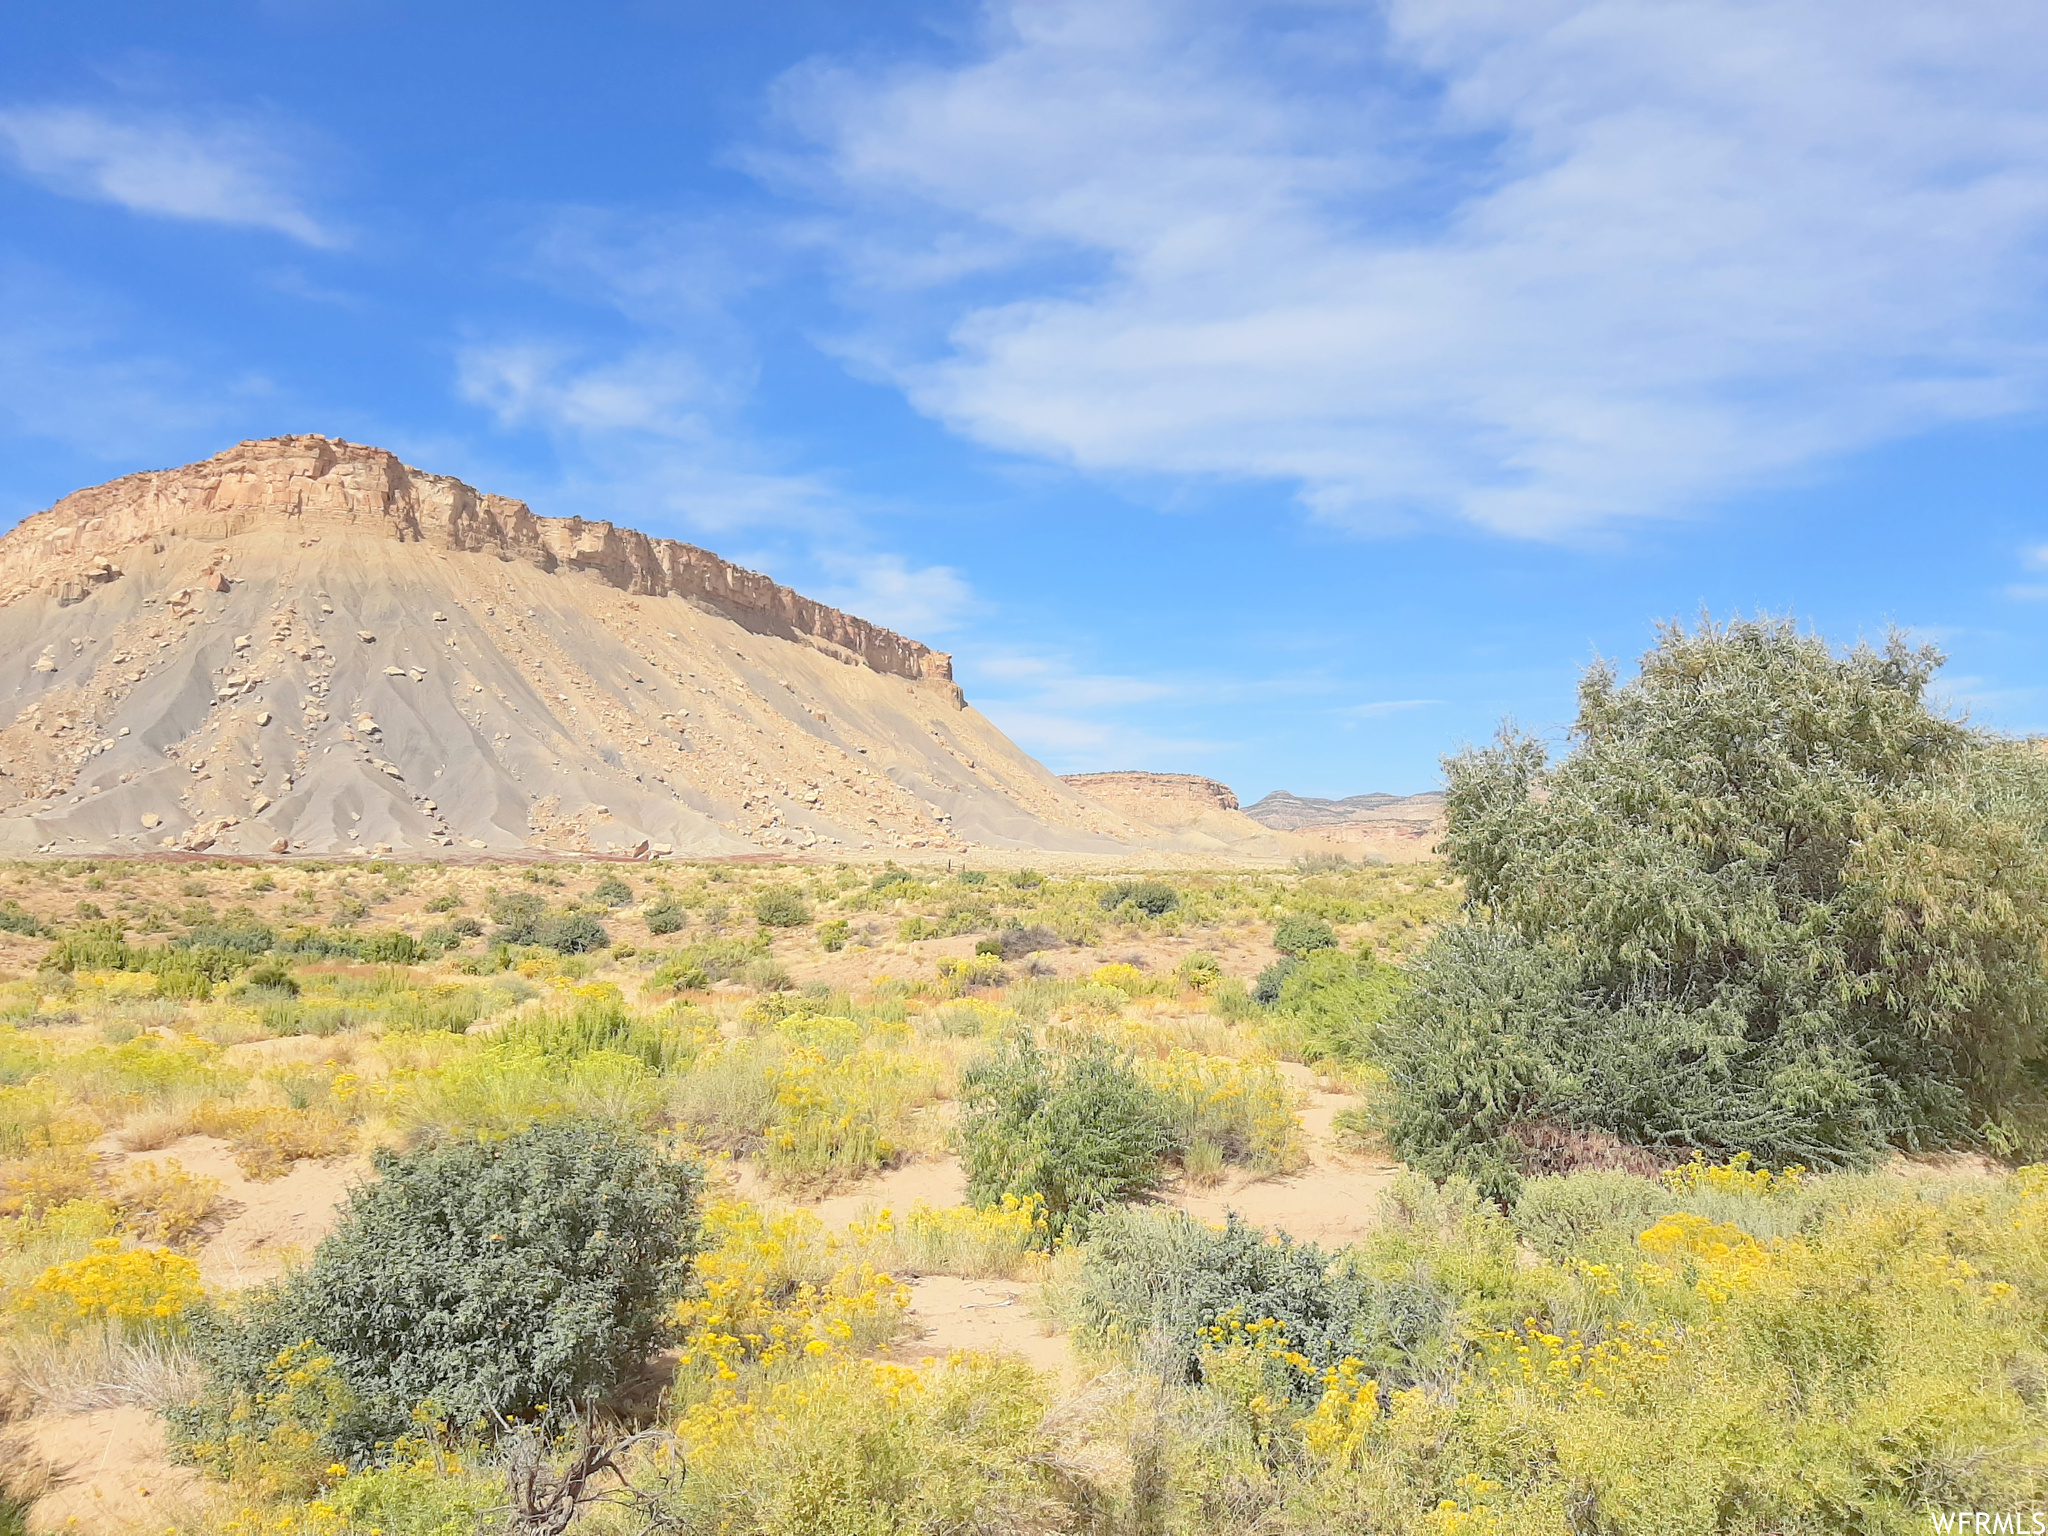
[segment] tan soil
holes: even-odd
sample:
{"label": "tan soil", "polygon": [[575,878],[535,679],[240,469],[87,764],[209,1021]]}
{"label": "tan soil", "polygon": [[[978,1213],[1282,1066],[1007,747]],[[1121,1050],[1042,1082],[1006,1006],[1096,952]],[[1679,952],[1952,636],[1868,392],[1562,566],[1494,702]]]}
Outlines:
{"label": "tan soil", "polygon": [[160,1530],[199,1507],[202,1483],[196,1473],[168,1461],[162,1420],[150,1410],[132,1406],[29,1420],[17,1427],[33,1452],[54,1467],[58,1484],[33,1507],[29,1528],[32,1532],[111,1532],[130,1528]]}
{"label": "tan soil", "polygon": [[225,1217],[194,1253],[207,1286],[235,1291],[276,1278],[293,1258],[304,1256],[334,1226],[349,1188],[370,1174],[369,1159],[357,1156],[327,1163],[299,1162],[281,1178],[256,1182],[241,1174],[224,1139],[188,1135],[156,1151],[110,1154],[110,1169],[152,1160],[160,1166],[175,1160],[189,1175],[219,1179],[226,1200]]}
{"label": "tan soil", "polygon": [[1027,1281],[929,1276],[910,1282],[912,1297],[908,1318],[918,1335],[899,1344],[892,1354],[913,1359],[944,1356],[955,1350],[1015,1354],[1037,1369],[1069,1376],[1075,1365],[1067,1336],[1042,1322],[1033,1309],[1039,1286]]}
{"label": "tan soil", "polygon": [[1167,1202],[1202,1220],[1221,1224],[1232,1210],[1256,1226],[1280,1228],[1299,1239],[1334,1249],[1360,1240],[1378,1224],[1379,1199],[1405,1169],[1390,1158],[1352,1151],[1340,1145],[1332,1129],[1335,1115],[1358,1104],[1357,1097],[1317,1087],[1312,1069],[1286,1062],[1277,1065],[1306,1095],[1300,1114],[1308,1163],[1296,1173],[1264,1177],[1233,1173],[1218,1184],[1201,1189],[1181,1184],[1169,1191]]}

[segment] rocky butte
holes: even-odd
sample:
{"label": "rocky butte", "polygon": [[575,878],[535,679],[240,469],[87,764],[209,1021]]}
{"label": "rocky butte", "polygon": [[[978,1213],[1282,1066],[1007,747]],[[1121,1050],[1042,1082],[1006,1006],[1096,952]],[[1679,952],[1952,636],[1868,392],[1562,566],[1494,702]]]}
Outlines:
{"label": "rocky butte", "polygon": [[0,851],[86,854],[164,851],[722,854],[993,848],[1112,853],[1138,846],[1220,850],[1215,838],[1158,827],[1053,777],[965,701],[943,652],[815,601],[700,548],[599,521],[538,516],[524,503],[409,467],[385,450],[315,435],[245,442],[200,464],[127,476],[68,496],[0,540]]}

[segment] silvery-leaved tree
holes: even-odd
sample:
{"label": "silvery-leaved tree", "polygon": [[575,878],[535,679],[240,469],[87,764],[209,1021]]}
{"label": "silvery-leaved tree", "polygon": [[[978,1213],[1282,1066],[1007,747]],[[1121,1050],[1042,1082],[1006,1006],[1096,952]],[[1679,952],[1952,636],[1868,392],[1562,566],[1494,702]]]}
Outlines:
{"label": "silvery-leaved tree", "polygon": [[1994,736],[1937,711],[1927,696],[1942,656],[1899,638],[1839,653],[1785,619],[1666,626],[1631,681],[1598,663],[1584,675],[1570,753],[1553,763],[1539,741],[1505,728],[1494,745],[1448,758],[1447,857],[1466,884],[1471,925],[1444,933],[1417,967],[1416,985],[1381,1036],[1393,1085],[1389,1129],[1400,1150],[1436,1171],[1469,1171],[1505,1191],[1529,1148],[1577,1132],[1672,1152],[1749,1150],[1766,1160],[1824,1166],[1865,1161],[1888,1145],[1921,1146],[1981,1138],[2006,1149],[2048,1146],[2042,1031],[2048,1007],[2048,759],[2030,743]]}

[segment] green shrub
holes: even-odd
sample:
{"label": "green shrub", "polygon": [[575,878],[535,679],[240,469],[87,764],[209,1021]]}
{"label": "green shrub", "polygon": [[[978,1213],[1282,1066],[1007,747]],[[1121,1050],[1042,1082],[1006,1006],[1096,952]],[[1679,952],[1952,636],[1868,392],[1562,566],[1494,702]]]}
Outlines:
{"label": "green shrub", "polygon": [[[365,934],[299,928],[286,931],[277,947],[283,953],[310,958],[340,958],[380,964],[409,965],[423,958],[423,944],[410,935],[398,930]],[[459,929],[470,920],[459,920],[453,927]]]}
{"label": "green shrub", "polygon": [[172,941],[172,947],[187,949],[226,949],[251,958],[266,953],[276,945],[277,936],[274,930],[256,920],[253,913],[243,908],[229,911],[223,921],[201,923],[193,926],[185,937]]}
{"label": "green shrub", "polygon": [[1005,1195],[1035,1196],[1043,1202],[1053,1237],[1084,1235],[1093,1216],[1108,1204],[1141,1196],[1156,1185],[1175,1143],[1164,1104],[1136,1071],[1128,1055],[1099,1040],[1088,1040],[1071,1050],[1050,1055],[1021,1033],[962,1075],[960,1135],[971,1203],[981,1206],[997,1205]]}
{"label": "green shrub", "polygon": [[1251,991],[1252,998],[1262,1006],[1272,1007],[1279,1001],[1284,984],[1301,967],[1302,961],[1292,956],[1285,956],[1260,972],[1253,984]]}
{"label": "green shrub", "polygon": [[31,914],[21,907],[17,900],[9,899],[0,903],[0,930],[30,936],[42,936],[49,930]]}
{"label": "green shrub", "polygon": [[1408,977],[1400,968],[1379,963],[1369,955],[1356,955],[1332,949],[1319,949],[1311,951],[1282,977],[1273,1005],[1279,1018],[1276,1030],[1303,1061],[1361,1062],[1370,1055],[1378,1027],[1408,989]]}
{"label": "green shrub", "polygon": [[448,923],[431,925],[419,934],[419,943],[422,953],[438,955],[461,947],[468,941],[481,935],[482,927],[475,919],[463,917]]}
{"label": "green shrub", "polygon": [[616,908],[629,905],[634,901],[634,894],[630,885],[616,875],[607,874],[596,883],[591,892],[591,899],[607,907]]}
{"label": "green shrub", "polygon": [[649,1143],[605,1124],[571,1121],[539,1125],[495,1143],[455,1143],[404,1156],[378,1154],[379,1180],[356,1188],[335,1231],[318,1245],[308,1266],[195,1332],[208,1379],[199,1403],[171,1414],[179,1439],[189,1447],[224,1444],[233,1423],[245,1434],[262,1429],[266,1368],[281,1352],[308,1341],[333,1359],[350,1401],[323,1430],[337,1455],[360,1458],[409,1430],[417,1405],[459,1424],[484,1416],[524,1417],[540,1404],[576,1405],[611,1390],[638,1368],[661,1338],[668,1309],[683,1291],[698,1242],[699,1169],[667,1159]]}
{"label": "green shrub", "polygon": [[279,960],[267,960],[252,968],[244,978],[247,985],[253,988],[260,988],[295,996],[300,993],[300,985],[285,965]]}
{"label": "green shrub", "polygon": [[806,925],[811,919],[810,909],[800,893],[788,887],[771,887],[760,892],[754,899],[753,908],[757,920],[764,926],[778,928],[792,928]]}
{"label": "green shrub", "polygon": [[1091,1228],[1074,1312],[1081,1336],[1123,1352],[1146,1348],[1149,1360],[1178,1382],[1198,1383],[1209,1330],[1272,1320],[1304,1363],[1287,1368],[1284,1378],[1288,1395],[1311,1400],[1321,1391],[1321,1373],[1356,1351],[1363,1288],[1333,1279],[1331,1256],[1280,1231],[1270,1236],[1231,1212],[1221,1232],[1183,1213],[1128,1209],[1103,1213]]}
{"label": "green shrub", "polygon": [[1205,951],[1195,951],[1185,957],[1178,968],[1178,973],[1183,984],[1196,992],[1209,993],[1223,978],[1221,963],[1214,954]]}
{"label": "green shrub", "polygon": [[648,982],[652,988],[701,989],[717,981],[738,978],[752,965],[767,958],[768,948],[765,934],[751,937],[703,940],[684,947],[655,969]]}
{"label": "green shrub", "polygon": [[[1601,663],[1583,677],[1572,754],[1553,765],[1538,740],[1513,734],[1447,761],[1447,854],[1494,937],[1447,954],[1436,985],[1415,994],[1411,1032],[1489,1058],[1503,1048],[1513,1066],[1475,1065],[1494,1086],[1444,1095],[1433,1085],[1404,1114],[1411,1139],[1434,1117],[1453,1141],[1473,1139],[1450,1103],[1489,1104],[1492,1119],[1541,1117],[1655,1147],[1749,1150],[1766,1162],[1839,1165],[1871,1159],[1888,1143],[1923,1147],[1987,1133],[2007,1146],[2048,1147],[2037,1019],[2048,1015],[2048,758],[1930,709],[1939,653],[1892,640],[1839,654],[1786,619],[1665,627],[1631,682]],[[1535,975],[1556,1000],[1547,1023],[1505,996],[1512,977]],[[1482,997],[1499,998],[1523,1024],[1489,1025],[1472,1008]]]}
{"label": "green shrub", "polygon": [[1648,1225],[1656,1212],[1676,1206],[1670,1192],[1651,1179],[1614,1171],[1590,1171],[1564,1175],[1538,1176],[1524,1182],[1511,1216],[1517,1231],[1533,1250],[1554,1262],[1574,1254],[1597,1255],[1631,1244],[1636,1234]]}
{"label": "green shrub", "polygon": [[567,912],[548,915],[534,926],[530,942],[535,945],[554,950],[562,954],[581,954],[607,947],[610,941],[608,933],[593,915],[582,912]]}
{"label": "green shrub", "polygon": [[650,933],[659,936],[677,932],[687,925],[687,913],[683,906],[671,895],[663,894],[642,907],[641,915]]}
{"label": "green shrub", "polygon": [[1113,911],[1127,903],[1144,913],[1156,917],[1172,911],[1179,905],[1179,893],[1171,886],[1159,880],[1118,881],[1105,886],[1097,900],[1103,911]]}
{"label": "green shrub", "polygon": [[1768,1049],[1749,1039],[1735,1007],[1698,1008],[1652,999],[1612,1007],[1589,995],[1577,958],[1492,926],[1447,929],[1411,971],[1414,983],[1377,1030],[1374,1054],[1393,1085],[1383,1107],[1385,1135],[1398,1156],[1436,1177],[1458,1172],[1479,1181],[1496,1198],[1512,1202],[1529,1146],[1557,1130],[1601,1132],[1628,1143],[1679,1152],[1744,1144],[1768,1165],[1838,1166],[1868,1152],[1873,1125],[1860,1112],[1876,1084],[1843,1053],[1821,1050],[1759,1082],[1754,1075],[1756,1056]]}
{"label": "green shrub", "polygon": [[1261,1009],[1242,979],[1225,977],[1217,983],[1210,997],[1209,1012],[1216,1017],[1232,1022],[1244,1022],[1259,1016]]}
{"label": "green shrub", "polygon": [[997,946],[996,953],[1006,960],[1021,960],[1034,953],[1065,948],[1065,941],[1052,929],[1039,925],[1012,925],[1002,929],[993,941]]}
{"label": "green shrub", "polygon": [[495,895],[490,902],[489,914],[496,927],[492,937],[501,943],[521,945],[535,943],[534,933],[547,914],[546,899],[535,892],[515,891]]}
{"label": "green shrub", "polygon": [[1338,945],[1336,935],[1330,924],[1320,918],[1299,914],[1289,914],[1276,925],[1273,941],[1274,947],[1284,953],[1299,958],[1315,951],[1333,949]]}
{"label": "green shrub", "polygon": [[821,925],[818,931],[818,940],[821,948],[829,952],[839,952],[844,949],[850,936],[850,925],[846,919],[837,919]]}
{"label": "green shrub", "polygon": [[514,1019],[496,1037],[509,1050],[526,1050],[566,1064],[602,1051],[637,1060],[654,1072],[669,1072],[688,1065],[697,1055],[697,1042],[691,1030],[629,1015],[620,999],[581,999],[567,1012],[543,1012]]}

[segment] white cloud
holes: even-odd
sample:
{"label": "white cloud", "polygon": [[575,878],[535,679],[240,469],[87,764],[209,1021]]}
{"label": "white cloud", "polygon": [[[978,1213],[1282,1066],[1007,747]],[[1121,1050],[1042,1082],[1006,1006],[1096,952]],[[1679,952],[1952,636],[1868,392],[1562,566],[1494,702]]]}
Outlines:
{"label": "white cloud", "polygon": [[816,594],[823,601],[913,638],[925,639],[956,627],[971,611],[975,598],[967,582],[953,569],[943,566],[911,568],[901,556],[890,554],[853,554],[825,551],[815,556],[816,562],[835,579]]}
{"label": "white cloud", "polygon": [[1014,740],[1059,772],[1165,767],[1229,750],[1230,745],[1175,730],[1205,706],[1315,688],[1296,679],[1276,681],[1216,677],[1154,676],[1089,672],[1058,653],[995,650],[973,657],[966,686],[971,700]]}
{"label": "white cloud", "polygon": [[465,398],[489,408],[504,425],[538,424],[579,433],[640,432],[662,437],[700,438],[708,431],[701,409],[721,394],[691,356],[676,349],[648,347],[605,362],[582,362],[572,348],[538,341],[510,341],[466,347],[458,354],[458,387]]}
{"label": "white cloud", "polygon": [[1132,768],[1177,771],[1189,757],[1216,751],[1215,742],[1177,738],[1149,731],[1133,721],[1116,718],[1091,718],[1062,712],[974,699],[975,703],[1004,733],[1055,772],[1113,771]]}
{"label": "white cloud", "polygon": [[979,659],[977,671],[1043,702],[1055,701],[1069,708],[1107,708],[1172,699],[1187,692],[1184,686],[1159,679],[1110,674],[1093,674],[1076,671],[1063,662],[1047,657],[1014,653]]}
{"label": "white cloud", "polygon": [[837,202],[847,291],[871,318],[846,349],[901,384],[920,408],[977,440],[1105,472],[1281,478],[1329,519],[1371,525],[1444,511],[1514,534],[1556,535],[1608,519],[1673,513],[1902,433],[2043,404],[2043,279],[2048,237],[2048,96],[2038,88],[2048,9],[2011,0],[1780,0],[1393,0],[1383,6],[997,0],[966,58],[887,71],[812,66],[784,82],[781,105],[818,154],[755,163],[804,193]]}
{"label": "white cloud", "polygon": [[337,245],[339,237],[306,212],[290,183],[302,173],[279,148],[275,130],[227,120],[204,124],[171,118],[101,112],[89,108],[54,105],[0,109],[0,148],[28,175],[66,195],[117,204],[139,214],[270,229],[311,246]]}
{"label": "white cloud", "polygon": [[1416,709],[1440,705],[1446,701],[1436,699],[1405,699],[1368,702],[1339,708],[1331,712],[1348,723],[1382,718]]}

